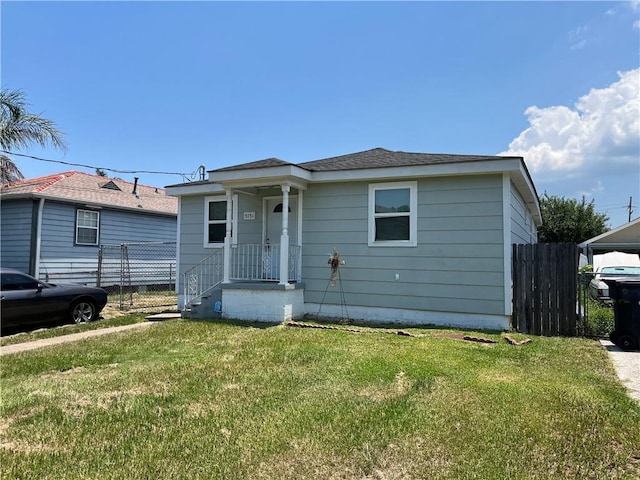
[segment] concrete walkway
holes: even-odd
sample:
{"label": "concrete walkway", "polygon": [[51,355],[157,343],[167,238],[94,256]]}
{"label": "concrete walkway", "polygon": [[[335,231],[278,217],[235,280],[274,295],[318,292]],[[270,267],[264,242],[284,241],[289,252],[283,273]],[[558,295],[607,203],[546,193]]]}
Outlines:
{"label": "concrete walkway", "polygon": [[618,376],[623,384],[627,387],[630,396],[640,402],[640,351],[624,351],[608,340],[600,340],[601,345],[607,350],[614,366]]}
{"label": "concrete walkway", "polygon": [[17,353],[45,347],[48,346],[66,343],[117,332],[126,331],[134,329],[147,328],[154,324],[150,322],[143,322],[121,326],[104,328],[78,333],[60,336],[29,342],[4,346],[0,347],[0,355],[4,355]]}

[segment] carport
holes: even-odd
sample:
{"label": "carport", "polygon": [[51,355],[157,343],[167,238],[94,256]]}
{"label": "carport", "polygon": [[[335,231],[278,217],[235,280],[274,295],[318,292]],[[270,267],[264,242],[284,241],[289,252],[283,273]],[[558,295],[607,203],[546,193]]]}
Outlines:
{"label": "carport", "polygon": [[579,244],[582,253],[587,256],[590,264],[592,264],[594,254],[600,254],[612,251],[640,254],[640,217],[632,221]]}

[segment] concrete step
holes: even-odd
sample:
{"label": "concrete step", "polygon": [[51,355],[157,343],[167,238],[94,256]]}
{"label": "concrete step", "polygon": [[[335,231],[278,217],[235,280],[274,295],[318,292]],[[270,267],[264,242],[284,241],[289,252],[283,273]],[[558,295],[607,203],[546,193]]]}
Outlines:
{"label": "concrete step", "polygon": [[171,312],[167,313],[162,313],[151,315],[144,318],[148,321],[163,321],[172,319],[181,318],[182,314],[178,312]]}

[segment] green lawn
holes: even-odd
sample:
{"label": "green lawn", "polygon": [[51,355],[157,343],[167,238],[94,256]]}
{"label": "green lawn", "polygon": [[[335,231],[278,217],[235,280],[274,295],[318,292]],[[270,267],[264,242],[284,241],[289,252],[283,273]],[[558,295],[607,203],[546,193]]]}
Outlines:
{"label": "green lawn", "polygon": [[444,331],[409,329],[421,337],[284,327],[256,328],[228,324],[177,320],[159,323],[149,329],[119,333],[2,358],[2,411],[0,460],[1,478],[22,479],[286,479],[451,479],[640,478],[640,405],[629,398],[615,376],[605,352],[594,340],[532,337],[533,342],[519,347],[509,345],[497,334],[478,334],[499,341],[492,345],[433,336]]}
{"label": "green lawn", "polygon": [[0,337],[0,346],[16,344],[48,338],[61,336],[78,333],[85,331],[130,324],[145,321],[145,313],[117,316],[107,319],[101,319],[93,322],[77,324],[65,324],[54,327],[42,328],[27,332],[22,332],[4,337]]}

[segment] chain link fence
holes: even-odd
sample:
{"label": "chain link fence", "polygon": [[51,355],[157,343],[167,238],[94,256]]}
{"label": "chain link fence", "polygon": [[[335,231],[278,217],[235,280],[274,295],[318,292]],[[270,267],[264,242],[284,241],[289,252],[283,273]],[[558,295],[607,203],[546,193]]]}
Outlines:
{"label": "chain link fence", "polygon": [[108,292],[108,304],[117,305],[121,309],[144,309],[156,307],[177,308],[176,279],[176,242],[147,242],[142,243],[102,244],[99,250],[96,284]]}
{"label": "chain link fence", "polygon": [[597,290],[597,281],[595,274],[590,272],[586,272],[578,274],[578,291],[580,327],[579,335],[590,337],[607,338],[614,329],[615,323],[615,319],[613,303],[607,295],[605,300],[598,297]]}

